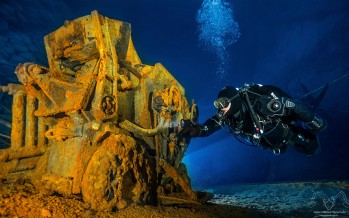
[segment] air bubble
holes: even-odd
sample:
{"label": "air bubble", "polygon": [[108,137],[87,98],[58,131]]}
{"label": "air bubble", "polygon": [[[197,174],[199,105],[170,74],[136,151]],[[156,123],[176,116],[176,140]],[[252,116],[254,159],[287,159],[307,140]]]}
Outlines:
{"label": "air bubble", "polygon": [[229,55],[227,52],[227,48],[237,41],[240,35],[239,27],[233,15],[233,10],[229,3],[223,0],[204,0],[201,7],[198,11],[196,19],[198,24],[199,40],[201,46],[206,50],[211,53],[215,54],[218,64],[217,75],[223,78],[225,74],[225,69],[229,59]]}

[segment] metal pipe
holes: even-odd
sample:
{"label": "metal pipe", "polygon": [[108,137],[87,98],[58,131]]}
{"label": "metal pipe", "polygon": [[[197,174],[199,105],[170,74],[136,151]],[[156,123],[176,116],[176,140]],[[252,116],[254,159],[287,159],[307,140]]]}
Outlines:
{"label": "metal pipe", "polygon": [[27,95],[26,110],[26,120],[25,139],[25,146],[34,146],[35,144],[35,136],[36,130],[35,119],[35,115],[34,115],[36,99],[34,97]]}
{"label": "metal pipe", "polygon": [[[38,117],[37,129],[37,146],[40,148],[44,148],[46,140],[45,135],[46,129],[46,125],[43,117]],[[41,101],[38,101],[39,107],[40,109],[40,105],[45,104]]]}
{"label": "metal pipe", "polygon": [[24,96],[25,96],[24,92],[18,91],[20,92],[15,93],[13,98],[12,111],[12,122],[11,141],[11,145],[14,150],[23,146],[24,126]]}
{"label": "metal pipe", "polygon": [[124,122],[119,123],[120,127],[130,132],[135,133],[139,135],[146,136],[154,136],[159,134],[165,122],[164,123],[164,119],[160,119],[160,121],[157,127],[153,129],[147,129],[140,127],[133,123],[127,120],[123,121]]}
{"label": "metal pipe", "polygon": [[121,67],[125,68],[129,71],[139,79],[143,77],[142,76],[136,69],[132,67],[130,62],[122,60],[119,60],[119,63]]}

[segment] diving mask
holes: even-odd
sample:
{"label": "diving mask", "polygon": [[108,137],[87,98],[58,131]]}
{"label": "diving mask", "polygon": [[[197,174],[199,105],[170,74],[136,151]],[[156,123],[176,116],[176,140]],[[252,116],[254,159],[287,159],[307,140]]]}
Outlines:
{"label": "diving mask", "polygon": [[214,105],[217,109],[221,110],[227,107],[228,107],[228,106],[230,102],[230,100],[226,97],[221,97],[214,101]]}
{"label": "diving mask", "polygon": [[224,117],[230,109],[231,107],[231,101],[230,103],[229,99],[223,97],[219,99],[214,102],[215,106],[217,105],[217,106],[219,113],[221,113]]}
{"label": "diving mask", "polygon": [[239,93],[237,93],[237,94],[230,98],[226,97],[221,97],[214,101],[214,105],[217,109],[221,110],[226,108],[230,106],[229,105],[235,98],[239,97]]}

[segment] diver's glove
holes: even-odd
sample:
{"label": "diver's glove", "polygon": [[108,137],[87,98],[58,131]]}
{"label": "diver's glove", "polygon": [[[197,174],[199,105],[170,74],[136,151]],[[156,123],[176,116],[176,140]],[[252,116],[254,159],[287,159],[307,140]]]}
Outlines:
{"label": "diver's glove", "polygon": [[186,127],[182,129],[179,133],[181,135],[189,136],[192,137],[198,137],[200,134],[200,126],[196,125],[194,125],[192,126]]}
{"label": "diver's glove", "polygon": [[187,143],[189,143],[191,137],[196,137],[200,136],[201,128],[199,125],[193,123],[189,120],[182,120],[181,123],[181,130],[178,134],[178,140],[180,140],[184,138],[186,139]]}

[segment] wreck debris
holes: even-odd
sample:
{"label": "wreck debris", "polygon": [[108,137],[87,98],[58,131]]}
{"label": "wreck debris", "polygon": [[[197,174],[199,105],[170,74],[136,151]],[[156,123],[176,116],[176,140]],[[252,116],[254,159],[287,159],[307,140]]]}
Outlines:
{"label": "wreck debris", "polygon": [[[153,204],[170,199],[181,202],[197,202],[197,195],[192,189],[185,165],[181,162],[188,145],[184,140],[177,140],[176,136],[180,129],[179,123],[183,119],[197,121],[197,108],[193,102],[191,108],[185,97],[184,89],[174,77],[160,64],[153,66],[142,64],[132,43],[130,24],[104,17],[93,11],[91,14],[66,23],[57,30],[44,37],[49,65],[49,69],[33,63],[18,64],[15,72],[22,85],[12,84],[0,87],[0,91],[13,95],[12,118],[11,125],[0,119],[1,124],[12,128],[10,149],[0,149],[0,179],[10,182],[28,180],[40,191],[46,193],[56,192],[67,196],[81,194],[85,202],[89,203],[93,209],[110,211],[126,207],[132,203],[145,204]],[[177,192],[181,198],[174,197]]]}

